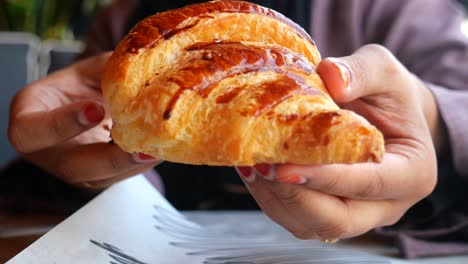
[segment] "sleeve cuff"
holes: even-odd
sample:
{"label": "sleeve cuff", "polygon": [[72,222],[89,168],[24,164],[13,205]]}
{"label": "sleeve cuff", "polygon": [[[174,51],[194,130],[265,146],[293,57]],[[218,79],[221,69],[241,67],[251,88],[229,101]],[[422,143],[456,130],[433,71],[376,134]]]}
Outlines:
{"label": "sleeve cuff", "polygon": [[454,167],[457,174],[468,180],[468,91],[451,90],[431,83],[426,83],[427,87],[431,90],[437,102],[442,119],[446,125]]}

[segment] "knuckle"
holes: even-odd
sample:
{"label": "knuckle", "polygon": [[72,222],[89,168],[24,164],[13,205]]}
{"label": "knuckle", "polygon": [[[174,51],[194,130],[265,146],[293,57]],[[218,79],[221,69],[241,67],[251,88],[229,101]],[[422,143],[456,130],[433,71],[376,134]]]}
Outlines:
{"label": "knuckle", "polygon": [[399,222],[399,221],[403,215],[403,213],[399,214],[396,214],[392,216],[387,219],[382,226],[392,226]]}
{"label": "knuckle", "polygon": [[32,152],[31,146],[30,142],[31,138],[27,136],[29,133],[29,128],[24,126],[24,121],[22,122],[19,117],[17,118],[10,117],[9,127],[7,133],[8,139],[11,144],[15,149],[17,151],[22,154],[28,154]]}
{"label": "knuckle", "polygon": [[366,198],[377,195],[382,194],[385,190],[385,183],[380,172],[377,172],[377,176],[376,174],[374,178],[373,176],[373,180],[368,181],[355,195],[359,198]]}
{"label": "knuckle", "polygon": [[114,183],[118,181],[119,180],[112,179],[108,180],[94,181],[82,183],[82,186],[88,189],[92,189],[97,190],[104,189],[110,186]]}
{"label": "knuckle", "polygon": [[111,170],[114,171],[119,171],[124,168],[127,164],[127,162],[123,162],[119,154],[114,151],[113,151],[109,154],[108,158],[108,162]]}
{"label": "knuckle", "polygon": [[340,184],[339,177],[334,176],[330,175],[329,175],[326,177],[323,178],[326,179],[322,186],[323,190],[336,190]]}
{"label": "knuckle", "polygon": [[371,181],[367,183],[362,187],[360,189],[356,194],[356,197],[361,198],[366,198],[370,196],[376,192],[376,184],[373,182],[375,181]]}
{"label": "knuckle", "polygon": [[388,76],[395,76],[398,74],[400,74],[403,68],[401,65],[392,53],[385,47],[381,45],[375,44],[370,44],[366,46],[367,51],[371,53],[383,63],[383,69],[384,73]]}
{"label": "knuckle", "polygon": [[274,217],[270,212],[269,208],[274,208],[274,206],[278,204],[278,202],[276,198],[272,197],[262,198],[264,197],[255,197],[260,206],[263,210],[270,218],[274,219]]}
{"label": "knuckle", "polygon": [[298,204],[302,203],[304,200],[304,193],[301,189],[297,188],[291,188],[286,191],[282,192],[280,192],[277,194],[279,199],[287,206],[287,205]]}
{"label": "knuckle", "polygon": [[423,181],[421,189],[421,194],[419,194],[423,197],[429,196],[434,190],[436,186],[437,182],[437,173],[435,172],[429,172],[425,180]]}
{"label": "knuckle", "polygon": [[389,58],[393,57],[392,53],[385,47],[381,45],[377,44],[369,44],[363,47],[369,52],[372,53],[381,58],[389,59]]}
{"label": "knuckle", "polygon": [[388,52],[388,49],[383,46],[379,44],[368,44],[363,47],[369,51],[377,53],[383,53]]}
{"label": "knuckle", "polygon": [[56,162],[57,166],[55,171],[54,172],[56,176],[64,181],[72,184],[77,183],[77,179],[79,179],[78,175],[76,175],[76,170],[74,170],[72,164],[70,164],[70,163],[66,157],[66,155],[59,155],[59,156]]}
{"label": "knuckle", "polygon": [[52,115],[50,119],[49,128],[49,132],[56,137],[60,139],[65,138],[66,134],[65,127],[66,129],[66,127],[63,121],[55,115]]}
{"label": "knuckle", "polygon": [[384,74],[385,74],[388,76],[393,78],[399,76],[402,72],[403,67],[398,63],[394,62],[389,62],[384,65],[383,70]]}
{"label": "knuckle", "polygon": [[410,207],[414,205],[414,201],[403,201],[387,200],[385,201],[381,201],[382,211],[379,215],[379,217],[375,219],[375,222],[371,223],[371,228],[367,227],[364,231],[368,231],[372,228],[379,227],[391,226],[397,223],[403,216]]}
{"label": "knuckle", "polygon": [[8,139],[11,144],[15,149],[17,151],[20,153],[27,153],[30,151],[29,150],[26,146],[28,145],[27,144],[24,139],[24,137],[22,137],[18,130],[15,126],[10,126],[8,130]]}
{"label": "knuckle", "polygon": [[395,208],[397,210],[388,210],[387,213],[382,216],[383,218],[380,222],[380,224],[375,225],[381,227],[386,226],[390,226],[394,225],[399,222],[407,210],[413,203],[409,204],[404,204],[400,206]]}
{"label": "knuckle", "polygon": [[316,238],[315,232],[309,229],[304,229],[300,230],[288,230],[294,237],[303,240],[307,240]]}
{"label": "knuckle", "polygon": [[[434,154],[429,159],[425,158],[426,159],[420,159],[419,165],[415,167],[415,172],[419,176],[415,178],[411,184],[412,188],[411,197],[417,200],[423,199],[431,194],[434,190],[437,184],[438,180],[437,175],[438,171],[436,159]],[[424,160],[427,162],[422,162]]]}
{"label": "knuckle", "polygon": [[349,64],[352,69],[353,78],[356,78],[360,83],[365,84],[366,84],[370,77],[369,77],[367,68],[365,64],[362,60],[357,57],[351,55],[350,59]]}
{"label": "knuckle", "polygon": [[322,239],[338,239],[348,237],[353,231],[351,227],[344,221],[338,221],[330,223],[328,225],[324,226],[316,231],[317,235]]}

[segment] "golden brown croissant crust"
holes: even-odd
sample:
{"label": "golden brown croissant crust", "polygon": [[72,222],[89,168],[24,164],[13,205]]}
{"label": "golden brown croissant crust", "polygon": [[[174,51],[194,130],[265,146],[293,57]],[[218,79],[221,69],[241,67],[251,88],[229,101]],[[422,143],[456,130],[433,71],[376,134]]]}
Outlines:
{"label": "golden brown croissant crust", "polygon": [[126,151],[144,153],[169,161],[193,164],[244,166],[259,163],[287,163],[304,164],[349,163],[381,160],[384,150],[382,134],[364,119],[350,111],[340,109],[332,100],[315,69],[321,57],[314,43],[305,31],[288,19],[276,12],[251,3],[239,1],[215,1],[190,6],[154,15],[140,22],[120,43],[109,61],[103,76],[102,87],[105,99],[109,102],[114,123],[112,131],[114,141]]}

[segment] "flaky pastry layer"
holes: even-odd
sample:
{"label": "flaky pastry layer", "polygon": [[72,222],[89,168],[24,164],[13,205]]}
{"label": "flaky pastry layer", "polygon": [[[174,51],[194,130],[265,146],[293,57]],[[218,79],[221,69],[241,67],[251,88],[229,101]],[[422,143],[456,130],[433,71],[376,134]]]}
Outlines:
{"label": "flaky pastry layer", "polygon": [[102,87],[105,98],[110,105],[113,122],[112,134],[114,141],[126,151],[145,153],[164,160],[182,163],[233,166],[245,166],[260,163],[286,163],[305,164],[350,163],[381,160],[384,150],[382,134],[364,119],[352,112],[340,109],[332,100],[315,69],[321,57],[314,43],[304,30],[280,14],[254,4],[240,1],[216,1],[190,6],[154,15],[140,22],[118,46],[109,61],[103,76]]}

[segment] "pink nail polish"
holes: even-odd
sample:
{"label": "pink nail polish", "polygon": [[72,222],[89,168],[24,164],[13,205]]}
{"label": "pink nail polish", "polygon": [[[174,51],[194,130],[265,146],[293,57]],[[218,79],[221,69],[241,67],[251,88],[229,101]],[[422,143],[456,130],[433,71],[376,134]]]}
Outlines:
{"label": "pink nail polish", "polygon": [[285,177],[276,179],[280,182],[290,184],[296,184],[301,185],[306,183],[307,181],[305,177],[297,175],[293,175]]}
{"label": "pink nail polish", "polygon": [[344,86],[344,87],[348,88],[350,86],[351,82],[351,72],[349,66],[347,65],[343,62],[338,59],[332,58],[328,58],[328,60],[332,62],[340,72]]}
{"label": "pink nail polish", "polygon": [[142,153],[138,153],[133,155],[135,161],[139,163],[149,163],[157,161],[157,159],[149,155]]}
{"label": "pink nail polish", "polygon": [[255,181],[256,176],[252,167],[236,167],[236,169],[239,175],[247,182],[251,182]]}
{"label": "pink nail polish", "polygon": [[258,164],[254,166],[255,171],[261,176],[268,180],[274,180],[275,176],[274,166],[269,164]]}
{"label": "pink nail polish", "polygon": [[104,118],[105,117],[105,113],[104,109],[100,106],[90,103],[92,104],[87,104],[81,111],[78,118],[79,120],[82,124],[87,126],[97,124],[101,122]]}

